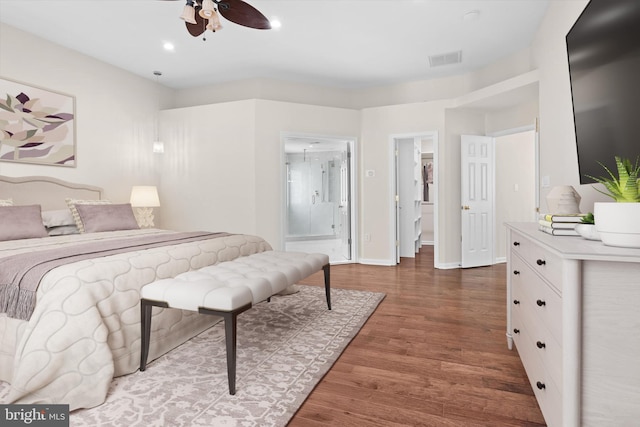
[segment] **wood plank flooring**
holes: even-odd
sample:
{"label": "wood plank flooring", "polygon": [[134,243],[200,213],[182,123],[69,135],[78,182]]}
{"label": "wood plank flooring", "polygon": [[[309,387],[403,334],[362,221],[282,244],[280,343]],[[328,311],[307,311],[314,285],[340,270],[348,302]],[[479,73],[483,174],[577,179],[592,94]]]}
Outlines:
{"label": "wood plank flooring", "polygon": [[[368,266],[356,264],[331,266],[332,287],[384,292],[386,297],[368,321],[289,423],[290,427],[315,426],[541,426],[545,424],[516,350],[508,351],[505,336],[506,323],[505,300],[506,277],[505,264],[470,269],[434,270],[432,247],[424,247],[415,259],[403,258],[398,267]],[[304,283],[322,285],[322,273],[310,277]]]}

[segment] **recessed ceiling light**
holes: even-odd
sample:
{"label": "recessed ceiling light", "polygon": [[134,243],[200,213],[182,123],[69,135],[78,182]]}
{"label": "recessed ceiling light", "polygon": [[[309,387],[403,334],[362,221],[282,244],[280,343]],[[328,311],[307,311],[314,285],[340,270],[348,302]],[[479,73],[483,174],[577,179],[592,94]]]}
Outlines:
{"label": "recessed ceiling light", "polygon": [[170,42],[164,42],[163,47],[166,51],[173,51],[175,50],[175,46]]}
{"label": "recessed ceiling light", "polygon": [[281,28],[282,25],[280,20],[274,17],[275,18],[270,19],[271,28],[273,29],[277,29]]}

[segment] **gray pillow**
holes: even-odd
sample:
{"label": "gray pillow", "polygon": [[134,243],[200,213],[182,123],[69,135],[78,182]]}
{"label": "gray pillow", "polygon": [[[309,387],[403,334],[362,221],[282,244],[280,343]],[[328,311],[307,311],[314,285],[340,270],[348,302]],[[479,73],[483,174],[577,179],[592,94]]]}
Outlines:
{"label": "gray pillow", "polygon": [[115,204],[93,205],[87,205],[77,204],[75,206],[82,223],[84,229],[80,231],[85,233],[92,232],[125,230],[140,229],[137,223],[130,204]]}
{"label": "gray pillow", "polygon": [[29,205],[25,206],[4,206],[0,207],[0,241],[34,238],[47,237],[48,234],[42,222],[41,209],[41,205]]}

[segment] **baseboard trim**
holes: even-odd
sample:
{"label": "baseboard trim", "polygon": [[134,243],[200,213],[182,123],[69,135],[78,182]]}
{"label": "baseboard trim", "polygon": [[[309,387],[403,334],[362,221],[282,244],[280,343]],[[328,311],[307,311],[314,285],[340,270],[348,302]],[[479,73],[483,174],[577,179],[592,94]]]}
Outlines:
{"label": "baseboard trim", "polygon": [[360,258],[358,262],[361,264],[369,265],[388,266],[394,266],[397,264],[396,263],[389,260],[379,259],[366,259]]}
{"label": "baseboard trim", "polygon": [[435,265],[435,268],[440,269],[457,269],[461,268],[461,267],[460,263],[437,263],[439,264]]}

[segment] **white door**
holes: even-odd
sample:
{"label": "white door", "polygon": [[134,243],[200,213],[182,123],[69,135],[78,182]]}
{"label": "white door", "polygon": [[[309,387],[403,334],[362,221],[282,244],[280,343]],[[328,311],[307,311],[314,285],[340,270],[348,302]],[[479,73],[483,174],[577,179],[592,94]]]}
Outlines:
{"label": "white door", "polygon": [[414,197],[415,193],[414,170],[414,141],[412,137],[411,139],[401,139],[397,141],[398,159],[398,167],[397,171],[399,186],[399,220],[400,224],[399,245],[400,257],[415,257],[415,226]]}
{"label": "white door", "polygon": [[398,141],[394,139],[393,143],[394,145],[394,171],[393,175],[394,179],[394,195],[395,219],[395,228],[394,243],[396,264],[400,263],[400,256],[401,220],[400,197],[400,181],[398,176],[398,172],[400,165],[399,150],[398,145],[399,147]]}
{"label": "white door", "polygon": [[461,226],[462,268],[490,265],[493,264],[494,230],[494,139],[490,137],[467,135],[462,135],[461,142]]}

